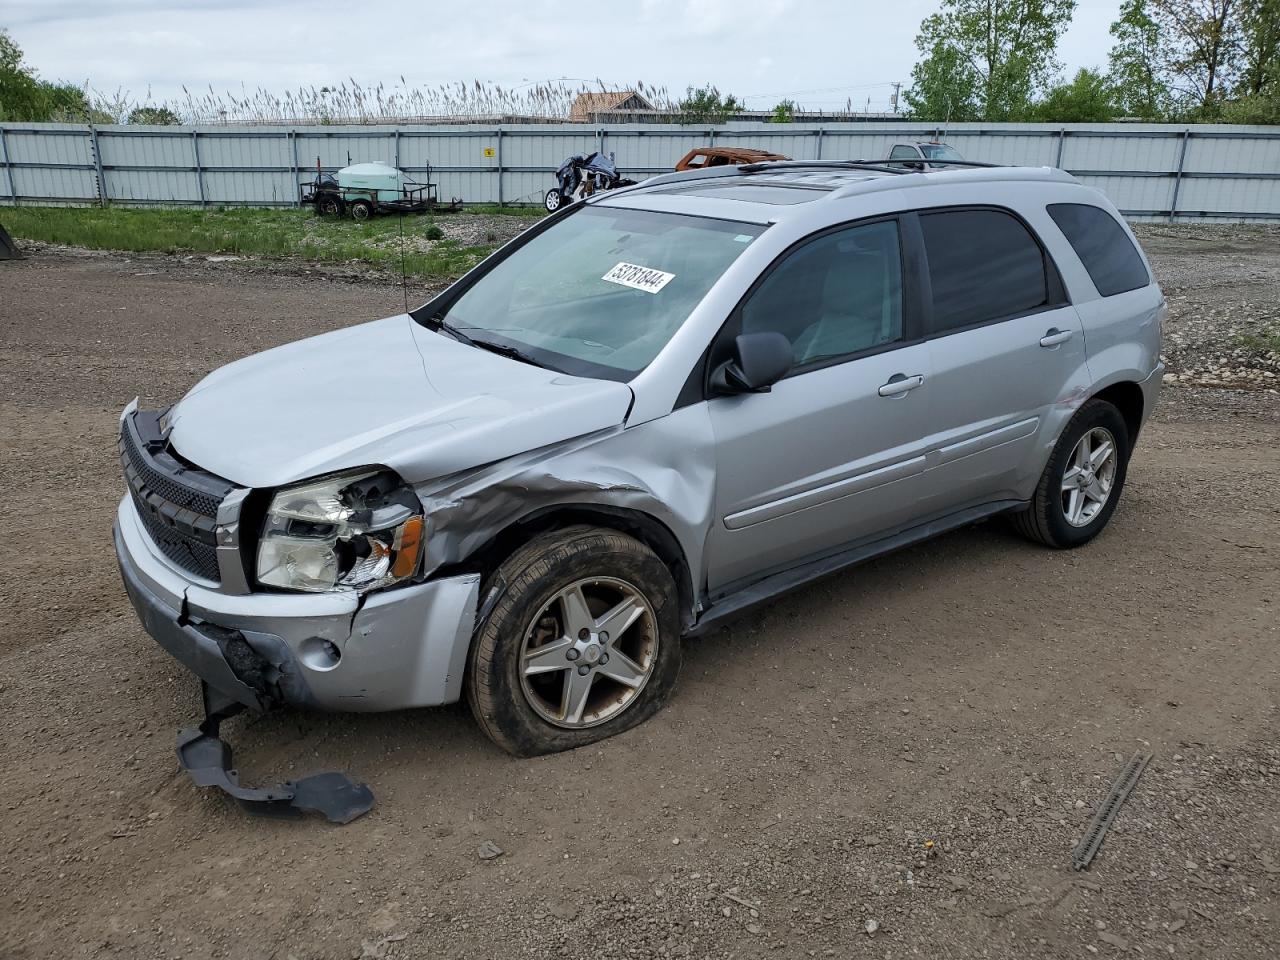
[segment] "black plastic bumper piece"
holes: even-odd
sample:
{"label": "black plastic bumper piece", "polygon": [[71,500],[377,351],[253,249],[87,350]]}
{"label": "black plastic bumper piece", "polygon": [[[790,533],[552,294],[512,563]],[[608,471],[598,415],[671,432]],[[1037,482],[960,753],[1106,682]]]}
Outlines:
{"label": "black plastic bumper piece", "polygon": [[367,784],[354,782],[341,772],[327,772],[265,788],[241,787],[233,764],[231,747],[219,737],[220,723],[244,710],[244,703],[228,697],[202,681],[202,688],[206,717],[198,728],[184,728],[178,732],[176,750],[179,763],[198,786],[218,788],[234,798],[249,812],[256,815],[283,818],[296,818],[308,811],[319,812],[332,822],[346,824],[368,812],[373,807],[374,797]]}

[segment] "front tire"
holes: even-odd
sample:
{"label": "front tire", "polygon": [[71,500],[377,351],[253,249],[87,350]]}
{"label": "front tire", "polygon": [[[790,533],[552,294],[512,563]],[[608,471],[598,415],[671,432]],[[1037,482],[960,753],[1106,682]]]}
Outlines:
{"label": "front tire", "polygon": [[351,204],[350,209],[351,215],[353,219],[359,222],[364,222],[370,219],[373,214],[373,206],[370,202],[363,200],[357,200]]}
{"label": "front tire", "polygon": [[1015,528],[1027,538],[1055,548],[1072,548],[1088,542],[1100,533],[1114,513],[1123,490],[1131,450],[1127,424],[1117,408],[1106,401],[1092,399],[1085,403],[1069,423],[1054,448],[1029,507],[1013,517]]}
{"label": "front tire", "polygon": [[544,197],[544,203],[545,209],[549,212],[555,212],[564,204],[565,200],[558,189],[552,189],[547,191]]}
{"label": "front tire", "polygon": [[615,735],[648,719],[664,705],[674,688],[680,665],[680,623],[678,594],[669,569],[647,546],[624,534],[601,528],[577,526],[541,535],[514,552],[490,579],[484,594],[499,591],[491,612],[480,626],[469,655],[466,688],[471,708],[482,730],[499,746],[516,756],[533,756],[575,748]]}

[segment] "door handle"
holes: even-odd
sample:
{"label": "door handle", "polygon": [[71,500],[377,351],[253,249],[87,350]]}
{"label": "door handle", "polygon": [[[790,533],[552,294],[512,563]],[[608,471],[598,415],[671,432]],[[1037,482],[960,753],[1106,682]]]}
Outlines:
{"label": "door handle", "polygon": [[878,396],[891,398],[901,396],[922,385],[924,381],[923,375],[908,376],[900,373],[893,376],[884,384],[878,388]]}
{"label": "door handle", "polygon": [[1073,335],[1073,330],[1060,330],[1055,327],[1049,329],[1046,333],[1039,341],[1040,347],[1049,348],[1055,347],[1069,340]]}

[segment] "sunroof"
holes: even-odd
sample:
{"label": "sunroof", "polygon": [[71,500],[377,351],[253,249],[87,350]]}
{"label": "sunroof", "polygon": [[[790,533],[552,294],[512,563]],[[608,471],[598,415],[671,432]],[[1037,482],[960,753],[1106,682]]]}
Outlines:
{"label": "sunroof", "polygon": [[766,171],[734,177],[730,176],[675,182],[645,191],[660,194],[680,194],[779,205],[793,205],[812,201],[827,193],[856,181],[878,178],[881,174],[870,171],[838,170],[791,170]]}
{"label": "sunroof", "polygon": [[682,194],[755,203],[778,205],[789,205],[810,202],[829,192],[833,187],[829,185],[817,186],[797,184],[780,185],[736,180],[727,182],[716,179],[672,184],[647,191],[656,194]]}

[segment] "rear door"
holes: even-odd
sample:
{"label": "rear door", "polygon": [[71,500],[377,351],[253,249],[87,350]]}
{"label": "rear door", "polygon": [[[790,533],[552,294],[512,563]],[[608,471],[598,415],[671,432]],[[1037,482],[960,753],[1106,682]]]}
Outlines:
{"label": "rear door", "polygon": [[1046,462],[1062,417],[1053,415],[1056,406],[1076,403],[1088,385],[1083,332],[1078,315],[1067,299],[1057,268],[1030,228],[1009,210],[987,207],[920,211],[919,220],[931,290],[926,325],[933,380],[930,395],[930,442],[922,505],[925,514],[938,514],[994,500],[1023,498]]}
{"label": "rear door", "polygon": [[914,514],[924,457],[929,381],[928,348],[921,338],[917,285],[902,282],[918,265],[905,261],[898,220],[893,218],[836,228],[793,248],[766,274],[729,321],[712,354],[740,332],[781,331],[793,344],[796,367],[767,393],[712,398],[707,404],[716,440],[717,472],[716,517],[707,541],[708,582],[713,595],[898,526]]}

